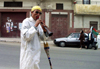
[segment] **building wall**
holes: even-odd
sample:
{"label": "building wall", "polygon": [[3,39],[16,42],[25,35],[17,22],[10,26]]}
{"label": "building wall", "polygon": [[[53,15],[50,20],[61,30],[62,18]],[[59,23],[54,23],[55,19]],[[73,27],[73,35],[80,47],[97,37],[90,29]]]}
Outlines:
{"label": "building wall", "polygon": [[[97,21],[98,22],[98,26],[99,26],[100,22],[100,20],[99,16],[84,16],[84,27],[86,28],[90,28],[90,24],[89,26],[90,21]],[[98,30],[100,30],[99,27],[98,28]]]}
{"label": "building wall", "polygon": [[72,10],[72,5],[71,1],[69,2],[66,1],[66,2],[61,1],[63,2],[58,1],[54,1],[52,2],[45,2],[40,4],[43,10],[44,9],[51,9],[56,10],[56,3],[62,3],[64,8],[63,10]]}
{"label": "building wall", "polygon": [[82,16],[74,16],[74,28],[82,28]]}
{"label": "building wall", "polygon": [[[91,1],[90,4],[88,4],[89,6],[96,6],[97,8],[94,7],[94,8],[92,7],[92,9],[91,11],[90,14],[88,13],[88,14],[86,14],[87,13],[87,11],[90,11],[89,8],[87,9],[87,7],[84,8],[82,8],[85,9],[83,11],[86,11],[84,12],[85,14],[76,14],[74,13],[75,14],[74,16],[74,29],[76,29],[76,31],[78,31],[79,32],[79,29],[89,29],[90,28],[90,21],[97,21],[98,23],[97,27],[98,27],[97,31],[100,32],[100,16],[99,15],[94,15],[100,13],[98,12],[99,11],[98,9],[100,8],[98,8],[100,4],[100,0],[90,0]],[[76,4],[82,5],[83,3],[82,3],[82,0],[76,0],[77,3]],[[83,5],[85,6],[86,4]],[[94,13],[96,11],[96,13]],[[91,14],[92,12],[93,14]],[[98,8],[98,9],[97,8]],[[82,9],[81,9],[82,10]],[[87,10],[86,9],[87,9]],[[91,15],[90,14],[91,14]]]}
{"label": "building wall", "polygon": [[37,4],[37,2],[33,0],[16,0],[14,1],[19,1],[23,2],[23,7],[4,7],[4,1],[13,1],[11,0],[0,0],[0,8],[3,9],[30,9]]}
{"label": "building wall", "polygon": [[[40,2],[39,0],[36,1],[36,0],[15,0],[15,1],[22,1],[23,2],[23,7],[21,9],[31,9],[34,6],[39,4],[42,7],[42,9],[56,9],[56,3],[63,3],[63,6],[64,6],[64,10],[72,10],[72,2],[70,0],[45,0],[45,1],[43,0],[43,2]],[[12,1],[12,0],[0,0],[0,8],[7,9],[6,7],[5,8],[2,7],[5,5],[3,3],[4,3],[4,1]],[[14,8],[15,10],[16,8]],[[12,8],[13,8],[13,7]],[[18,9],[18,8],[17,8]],[[20,8],[19,9],[20,9]]]}
{"label": "building wall", "polygon": [[100,17],[98,16],[90,16],[86,15],[88,16],[85,15],[83,16],[74,16],[74,28],[90,28],[90,21],[97,21],[98,23],[98,30],[100,30]]}
{"label": "building wall", "polygon": [[[0,14],[2,14],[1,12],[19,12],[17,13],[22,12],[26,12],[26,17],[29,17],[30,15],[30,11],[32,7],[36,5],[40,5],[43,10],[42,16],[41,17],[42,19],[46,24],[49,28],[50,30],[52,27],[56,27],[54,26],[56,25],[52,26],[51,27],[52,23],[51,21],[53,17],[52,16],[52,12],[56,12],[61,14],[56,14],[60,16],[60,15],[63,16],[61,15],[65,15],[68,17],[66,18],[68,23],[67,27],[68,25],[67,30],[66,27],[64,28],[65,27],[60,27],[65,29],[66,29],[66,31],[68,31],[67,34],[61,33],[65,35],[66,35],[70,34],[73,30],[74,25],[73,24],[74,18],[72,17],[74,17],[73,13],[74,15],[73,10],[72,1],[70,0],[42,0],[42,2],[39,1],[41,0],[13,0],[16,1],[22,1],[23,3],[23,7],[4,7],[4,1],[14,1],[12,0],[0,0],[0,10]],[[63,10],[57,10],[56,7],[56,3],[60,3],[63,4]],[[60,30],[59,28],[58,32]],[[67,15],[66,14],[67,12]],[[1,15],[0,16],[1,18]]]}

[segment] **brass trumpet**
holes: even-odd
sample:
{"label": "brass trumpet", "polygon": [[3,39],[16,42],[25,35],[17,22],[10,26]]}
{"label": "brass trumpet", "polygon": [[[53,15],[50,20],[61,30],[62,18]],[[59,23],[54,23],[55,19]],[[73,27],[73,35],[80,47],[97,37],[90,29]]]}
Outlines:
{"label": "brass trumpet", "polygon": [[46,36],[52,36],[54,34],[45,26],[44,26],[42,22],[41,23],[46,31],[46,33],[45,31]]}

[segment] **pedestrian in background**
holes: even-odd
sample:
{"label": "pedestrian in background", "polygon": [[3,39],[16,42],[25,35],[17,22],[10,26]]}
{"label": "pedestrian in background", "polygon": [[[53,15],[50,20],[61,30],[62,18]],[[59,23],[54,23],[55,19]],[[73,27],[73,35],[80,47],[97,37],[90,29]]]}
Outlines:
{"label": "pedestrian in background", "polygon": [[89,30],[88,36],[87,39],[87,49],[89,49],[89,45],[91,44],[92,46],[94,43],[94,37],[93,33]]}
{"label": "pedestrian in background", "polygon": [[80,44],[80,48],[81,50],[84,44],[84,41],[85,39],[83,30],[81,31],[80,32],[80,38],[79,36]]}
{"label": "pedestrian in background", "polygon": [[42,39],[44,35],[44,29],[42,27],[41,22],[45,25],[40,18],[39,20],[38,18],[41,14],[42,13],[42,9],[38,6],[34,6],[31,10],[31,17],[29,18],[24,19],[22,23],[21,36],[21,45],[20,60],[20,69],[40,69],[39,67],[40,57],[41,49],[40,38],[39,40],[40,36]]}
{"label": "pedestrian in background", "polygon": [[100,32],[98,36],[97,34],[97,40],[98,48],[100,48]]}

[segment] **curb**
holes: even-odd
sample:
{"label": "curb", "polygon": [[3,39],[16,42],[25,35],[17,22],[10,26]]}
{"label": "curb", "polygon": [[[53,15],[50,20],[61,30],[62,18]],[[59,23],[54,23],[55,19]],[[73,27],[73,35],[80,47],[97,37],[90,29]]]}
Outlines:
{"label": "curb", "polygon": [[[10,40],[12,39],[6,39],[8,40],[4,39],[6,40],[1,39],[0,42],[6,42],[17,43],[21,43],[21,41],[19,40],[12,40],[14,39]],[[46,41],[50,44],[54,44],[53,41]],[[40,41],[40,43],[43,43],[43,41]]]}
{"label": "curb", "polygon": [[0,42],[10,42],[21,43],[20,41],[12,41],[4,40],[0,40]]}

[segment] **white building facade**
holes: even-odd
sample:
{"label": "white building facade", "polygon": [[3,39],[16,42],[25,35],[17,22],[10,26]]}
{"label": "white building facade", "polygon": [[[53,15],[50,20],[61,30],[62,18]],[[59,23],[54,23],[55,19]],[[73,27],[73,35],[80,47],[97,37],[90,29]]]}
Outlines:
{"label": "white building facade", "polygon": [[[41,19],[42,19],[53,33],[54,33],[52,37],[50,38],[52,39],[60,37],[64,37],[73,32],[78,32],[82,29],[87,32],[87,31],[90,27],[91,26],[93,25],[97,30],[98,32],[100,29],[100,13],[98,7],[99,9],[99,4],[100,4],[99,0],[0,0],[0,36],[3,37],[20,37],[20,29],[21,23],[26,17],[30,17],[31,16],[30,11],[33,6],[37,5],[41,6],[42,10],[43,10],[42,13]],[[9,31],[11,32],[7,32],[6,26],[7,26],[8,23],[10,25],[10,29]],[[92,6],[96,7],[98,9],[93,8],[89,8]],[[89,11],[90,10],[92,11]]]}
{"label": "white building facade", "polygon": [[76,2],[76,4],[74,6],[74,28],[80,29],[83,28],[86,33],[87,31],[92,25],[99,33],[100,31],[100,8],[99,10],[100,6],[100,0],[75,0]]}

